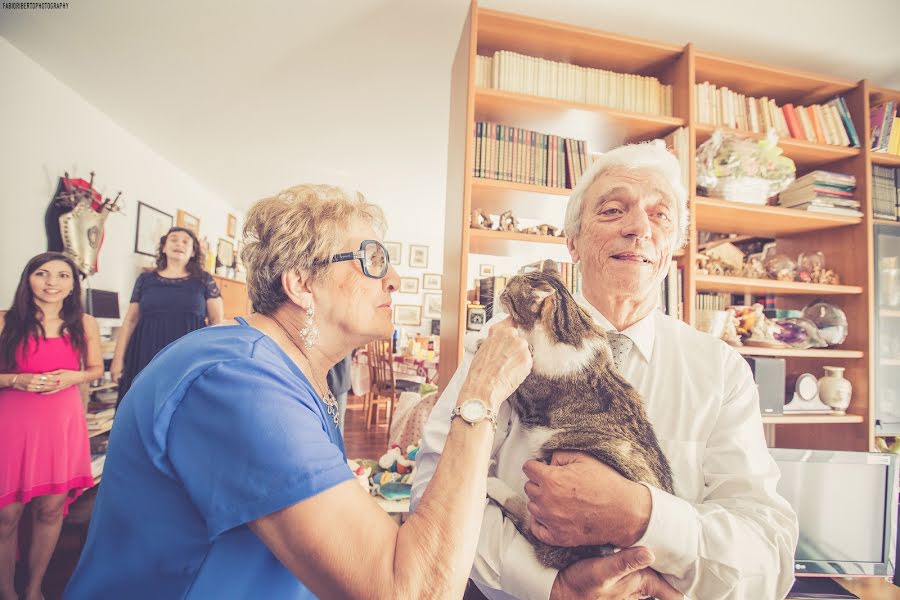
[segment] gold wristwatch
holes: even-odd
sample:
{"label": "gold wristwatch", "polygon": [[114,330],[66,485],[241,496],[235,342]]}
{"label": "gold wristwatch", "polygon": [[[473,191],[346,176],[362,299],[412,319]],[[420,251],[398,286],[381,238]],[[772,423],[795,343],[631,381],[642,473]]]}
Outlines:
{"label": "gold wristwatch", "polygon": [[470,425],[473,426],[486,420],[490,421],[494,431],[496,431],[497,427],[496,419],[492,409],[489,408],[485,402],[479,399],[471,399],[463,402],[452,411],[451,416],[451,421],[458,416]]}

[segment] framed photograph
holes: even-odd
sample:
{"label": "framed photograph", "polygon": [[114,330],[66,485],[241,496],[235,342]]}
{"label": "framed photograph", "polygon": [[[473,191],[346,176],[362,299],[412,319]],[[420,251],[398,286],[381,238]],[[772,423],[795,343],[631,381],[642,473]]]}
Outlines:
{"label": "framed photograph", "polygon": [[418,293],[419,289],[419,279],[416,277],[401,277],[400,282],[399,293],[408,293],[413,294]]}
{"label": "framed photograph", "polygon": [[199,239],[200,235],[200,222],[199,218],[183,210],[179,209],[177,210],[176,226],[191,230]]}
{"label": "framed photograph", "polygon": [[428,247],[421,245],[410,245],[409,266],[420,268],[427,268],[428,264]]}
{"label": "framed photograph", "polygon": [[423,289],[428,290],[442,290],[442,274],[431,274],[427,273],[422,276],[423,284]]}
{"label": "framed photograph", "polygon": [[231,238],[233,238],[236,236],[237,224],[237,219],[235,215],[228,213],[227,218],[226,235]]}
{"label": "framed photograph", "polygon": [[384,242],[383,244],[388,253],[390,261],[390,264],[397,265],[401,265],[402,251],[402,244],[399,242]]}
{"label": "framed photograph", "polygon": [[394,305],[394,323],[397,325],[405,325],[418,326],[421,324],[422,308],[421,306],[413,305]]}
{"label": "framed photograph", "polygon": [[434,319],[441,319],[442,298],[442,294],[424,294],[424,307],[423,314],[425,318]]}
{"label": "framed photograph", "polygon": [[479,277],[494,277],[494,265],[490,264],[480,264],[479,267]]}
{"label": "framed photograph", "polygon": [[219,238],[216,251],[216,260],[217,266],[232,267],[234,266],[234,245],[232,241],[227,239]]}
{"label": "framed photograph", "polygon": [[485,307],[481,305],[468,305],[467,310],[466,329],[470,331],[480,331],[486,322],[486,316]]}
{"label": "framed photograph", "polygon": [[156,257],[158,251],[160,240],[169,230],[173,225],[173,219],[171,215],[142,202],[138,202],[135,253]]}

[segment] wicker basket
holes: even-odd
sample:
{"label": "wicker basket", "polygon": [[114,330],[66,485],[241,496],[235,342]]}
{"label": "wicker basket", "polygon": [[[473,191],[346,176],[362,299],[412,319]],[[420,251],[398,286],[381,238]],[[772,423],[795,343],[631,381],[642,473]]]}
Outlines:
{"label": "wicker basket", "polygon": [[710,191],[715,195],[729,201],[765,205],[770,194],[770,181],[759,177],[732,177],[720,178],[717,183],[716,187]]}

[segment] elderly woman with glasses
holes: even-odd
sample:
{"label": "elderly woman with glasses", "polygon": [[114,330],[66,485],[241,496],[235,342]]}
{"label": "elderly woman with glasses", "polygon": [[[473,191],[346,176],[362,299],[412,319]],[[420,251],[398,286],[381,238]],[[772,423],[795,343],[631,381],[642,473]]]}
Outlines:
{"label": "elderly woman with glasses", "polygon": [[527,344],[511,325],[495,326],[476,356],[453,417],[443,456],[416,513],[399,527],[352,478],[337,424],[337,406],[326,384],[326,371],[354,348],[392,334],[391,296],[400,281],[380,240],[385,228],[380,208],[331,186],[298,186],[257,203],[246,216],[244,257],[254,314],[229,324],[196,331],[165,348],[137,377],[117,415],[87,542],[64,597],[75,598],[461,598],[474,557],[482,513],[496,408],[526,377],[532,366]]}

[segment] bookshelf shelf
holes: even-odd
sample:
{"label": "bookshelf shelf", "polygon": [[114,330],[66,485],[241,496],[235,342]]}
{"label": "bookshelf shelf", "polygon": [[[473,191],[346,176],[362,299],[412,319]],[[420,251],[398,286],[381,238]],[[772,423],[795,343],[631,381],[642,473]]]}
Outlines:
{"label": "bookshelf shelf", "polygon": [[871,154],[871,160],[873,164],[887,166],[900,167],[900,156],[885,153],[873,152]]}
{"label": "bookshelf shelf", "polygon": [[704,197],[695,197],[693,201],[696,207],[696,220],[698,230],[715,232],[744,234],[757,236],[778,237],[858,224],[862,221],[861,217],[825,214],[780,207],[748,204]]}
{"label": "bookshelf shelf", "polygon": [[880,317],[895,318],[900,318],[900,309],[881,308],[879,311]]}
{"label": "bookshelf shelf", "polygon": [[892,359],[881,359],[879,362],[880,365],[885,366],[900,366],[900,359],[896,358]]}
{"label": "bookshelf shelf", "polygon": [[[778,145],[784,151],[784,155],[792,159],[799,170],[804,170],[824,164],[859,156],[862,151],[858,148],[854,148],[832,145],[819,144],[801,140],[784,138],[778,140]],[[697,138],[698,145],[707,140],[718,127],[701,124],[696,126]],[[753,139],[761,139],[765,134],[727,128],[721,128],[726,131],[738,134]]]}
{"label": "bookshelf shelf", "polygon": [[859,286],[814,284],[763,279],[756,279],[703,275],[696,275],[695,280],[698,291],[714,291],[736,293],[773,293],[781,295],[854,295],[863,293],[863,288]]}
{"label": "bookshelf shelf", "polygon": [[611,130],[616,129],[629,141],[664,137],[677,128],[685,125],[684,119],[615,110],[606,107],[514,93],[493,89],[477,88],[475,95],[475,120],[493,122],[526,128],[537,119],[550,119],[562,123],[565,117],[565,124],[548,131],[538,128],[543,133],[551,133],[579,139],[587,139],[595,149],[616,132]]}
{"label": "bookshelf shelf", "polygon": [[787,425],[792,424],[796,425],[809,424],[852,424],[865,422],[862,416],[849,414],[843,415],[834,415],[822,414],[820,415],[792,415],[762,416],[763,424],[782,425]]}
{"label": "bookshelf shelf", "polygon": [[803,349],[769,348],[746,346],[734,347],[741,355],[748,356],[758,356],[792,358],[818,358],[841,359],[854,359],[863,358],[865,354],[861,351],[821,349]]}
{"label": "bookshelf shelf", "polygon": [[558,196],[566,198],[571,194],[572,189],[566,188],[550,187],[483,178],[473,178],[472,186],[473,192],[482,193],[500,192],[509,193],[516,193],[533,194],[549,196]]}
{"label": "bookshelf shelf", "polygon": [[512,255],[521,256],[529,262],[543,258],[553,258],[557,260],[569,260],[565,238],[510,232],[470,229],[469,252],[475,254],[506,256]]}
{"label": "bookshelf shelf", "polygon": [[892,220],[877,218],[873,218],[873,223],[876,224],[886,225],[893,226],[900,225],[900,221]]}

